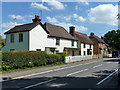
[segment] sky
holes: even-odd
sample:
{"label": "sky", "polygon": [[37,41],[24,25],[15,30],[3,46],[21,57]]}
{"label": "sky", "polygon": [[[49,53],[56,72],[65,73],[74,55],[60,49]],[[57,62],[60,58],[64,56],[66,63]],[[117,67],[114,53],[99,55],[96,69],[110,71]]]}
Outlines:
{"label": "sky", "polygon": [[71,26],[75,26],[75,30],[78,32],[84,33],[88,35],[92,32],[96,33],[94,34],[100,37],[102,36],[109,31],[113,30],[117,30],[118,28],[117,13],[118,15],[118,3],[116,2],[86,2],[88,1],[82,2],[60,2],[55,0],[51,0],[51,2],[46,2],[45,1],[43,2],[2,2],[2,35],[4,39],[5,37],[5,35],[3,33],[15,26],[18,25],[30,23],[32,23],[32,19],[33,19],[35,15],[39,15],[42,20],[41,22],[44,24],[46,22],[56,25],[58,25],[64,27],[69,33],[69,27]]}

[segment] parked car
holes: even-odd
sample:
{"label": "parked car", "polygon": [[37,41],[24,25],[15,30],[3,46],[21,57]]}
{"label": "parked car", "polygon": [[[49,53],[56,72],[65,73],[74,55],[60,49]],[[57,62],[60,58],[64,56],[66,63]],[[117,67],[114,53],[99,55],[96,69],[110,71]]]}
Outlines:
{"label": "parked car", "polygon": [[120,54],[118,50],[113,50],[112,52],[112,56],[113,58],[120,57]]}

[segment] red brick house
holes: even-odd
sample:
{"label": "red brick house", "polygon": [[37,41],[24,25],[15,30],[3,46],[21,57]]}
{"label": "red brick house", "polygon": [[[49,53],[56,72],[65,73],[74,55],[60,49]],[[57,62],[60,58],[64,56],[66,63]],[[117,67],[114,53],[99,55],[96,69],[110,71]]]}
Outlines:
{"label": "red brick house", "polygon": [[107,51],[106,43],[103,41],[105,40],[103,40],[97,36],[95,35],[93,34],[95,33],[91,33],[89,37],[92,41],[94,43],[93,48],[93,52],[94,56],[97,56],[98,58],[102,58],[104,54],[105,55]]}

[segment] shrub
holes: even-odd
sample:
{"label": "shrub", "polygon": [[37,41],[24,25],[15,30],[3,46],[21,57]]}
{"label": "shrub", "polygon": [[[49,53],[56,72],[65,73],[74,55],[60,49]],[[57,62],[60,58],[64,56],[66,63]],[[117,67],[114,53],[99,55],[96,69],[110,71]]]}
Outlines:
{"label": "shrub", "polygon": [[64,53],[52,54],[46,54],[46,52],[40,51],[3,51],[2,54],[2,69],[6,71],[6,70],[13,69],[22,69],[28,67],[38,66],[42,66],[50,64],[64,63],[65,61],[65,55]]}

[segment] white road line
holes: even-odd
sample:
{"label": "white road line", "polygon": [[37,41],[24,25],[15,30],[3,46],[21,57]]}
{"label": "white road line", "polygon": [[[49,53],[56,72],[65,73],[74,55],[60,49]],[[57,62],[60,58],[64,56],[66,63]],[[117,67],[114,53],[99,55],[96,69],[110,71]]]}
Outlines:
{"label": "white road line", "polygon": [[102,66],[104,64],[101,64],[99,65],[92,67],[95,68]]}
{"label": "white road line", "polygon": [[97,62],[98,61],[96,61],[92,62],[83,64],[73,65],[75,66],[70,66],[58,69],[52,70],[47,71],[38,73],[31,74],[18,77],[17,77],[10,79],[0,81],[1,82],[3,82],[11,80],[23,78],[36,75],[48,73],[53,71],[57,71],[65,69],[71,68],[83,65],[85,65]]}
{"label": "white road line", "polygon": [[34,87],[40,85],[50,82],[56,80],[56,78],[55,78],[42,82],[28,86],[20,89],[18,90],[22,90]]}
{"label": "white road line", "polygon": [[66,75],[68,76],[79,73],[85,71],[89,70],[87,69],[83,69],[85,70],[81,70],[76,72],[74,72]]}
{"label": "white road line", "polygon": [[106,62],[108,64],[113,62]]}
{"label": "white road line", "polygon": [[115,71],[105,78],[96,84],[96,85],[100,85],[102,83],[114,74],[119,70],[117,68]]}

